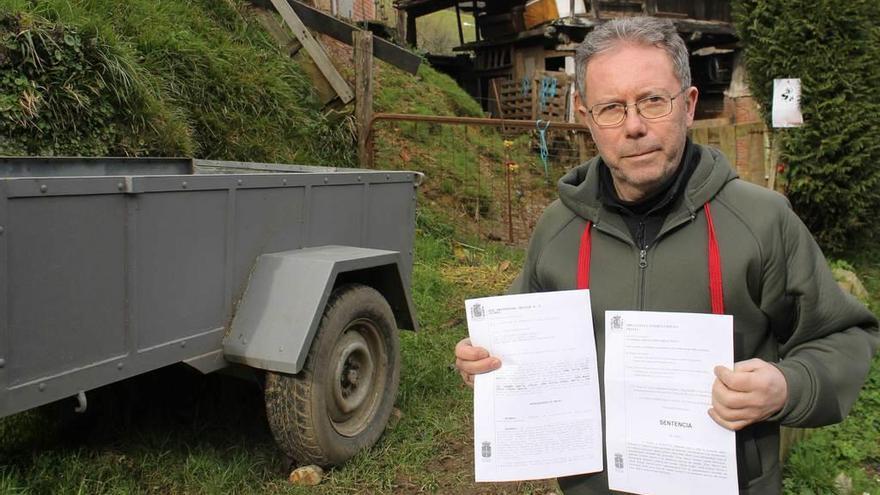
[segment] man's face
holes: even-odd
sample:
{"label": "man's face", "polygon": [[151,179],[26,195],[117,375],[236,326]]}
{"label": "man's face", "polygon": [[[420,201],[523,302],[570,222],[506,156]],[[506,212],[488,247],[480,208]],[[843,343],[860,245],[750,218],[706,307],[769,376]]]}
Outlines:
{"label": "man's face", "polygon": [[589,62],[585,70],[586,102],[576,95],[576,106],[582,119],[589,127],[599,153],[610,169],[616,190],[622,199],[632,201],[640,199],[654,190],[677,169],[684,149],[688,126],[692,125],[698,90],[692,86],[672,101],[673,109],[669,115],[656,119],[646,119],[638,114],[634,105],[629,107],[624,121],[616,127],[599,127],[587,112],[596,104],[617,102],[630,105],[645,97],[657,95],[676,96],[682,87],[675,74],[671,58],[663,49],[653,46],[623,42],[613,48],[594,56]]}

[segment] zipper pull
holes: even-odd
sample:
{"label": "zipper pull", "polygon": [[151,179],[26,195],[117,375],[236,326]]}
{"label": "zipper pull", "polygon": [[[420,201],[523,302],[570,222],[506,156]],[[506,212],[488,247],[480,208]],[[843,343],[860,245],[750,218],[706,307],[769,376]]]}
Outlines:
{"label": "zipper pull", "polygon": [[645,249],[640,249],[639,267],[643,269],[647,267],[647,262],[646,258],[647,250]]}

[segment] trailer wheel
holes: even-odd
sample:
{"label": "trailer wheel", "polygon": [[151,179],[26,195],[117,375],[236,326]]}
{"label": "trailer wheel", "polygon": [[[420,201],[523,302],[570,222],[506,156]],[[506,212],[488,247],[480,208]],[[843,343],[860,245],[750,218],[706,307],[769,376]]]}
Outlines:
{"label": "trailer wheel", "polygon": [[358,284],[348,284],[335,289],[330,296],[316,335],[312,343],[302,371],[295,375],[267,371],[265,391],[267,418],[276,441],[283,451],[298,462],[325,466],[340,464],[376,442],[385,428],[395,401],[399,380],[399,343],[397,326],[391,309],[384,297],[373,288]]}

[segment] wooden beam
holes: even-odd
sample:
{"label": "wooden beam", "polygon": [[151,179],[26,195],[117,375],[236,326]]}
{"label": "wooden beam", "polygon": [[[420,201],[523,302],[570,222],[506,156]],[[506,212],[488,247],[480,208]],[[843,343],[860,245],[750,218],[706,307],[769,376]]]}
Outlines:
{"label": "wooden beam", "polygon": [[313,60],[305,54],[297,57],[302,47],[301,43],[283,24],[278,22],[271,9],[271,5],[254,5],[250,10],[259,23],[264,27],[282,50],[288,52],[291,58],[295,58],[312,82],[317,97],[323,106],[336,99],[336,93]]}
{"label": "wooden beam", "polygon": [[474,25],[475,35],[475,40],[480,42],[481,38],[481,33],[479,16],[479,12],[477,2],[477,0],[473,0],[472,4],[473,10]]}
{"label": "wooden beam", "polygon": [[417,25],[416,23],[417,17],[407,13],[406,19],[405,26],[406,24],[405,33],[406,37],[405,40],[408,45],[414,48],[418,46],[417,29]]}
{"label": "wooden beam", "polygon": [[355,89],[356,93],[355,104],[355,111],[358,133],[358,156],[360,167],[365,168],[372,168],[372,151],[369,137],[371,130],[372,117],[373,81],[372,75],[373,61],[373,34],[367,31],[353,33],[354,59],[356,82]]}
{"label": "wooden beam", "polygon": [[271,0],[274,7],[281,15],[285,22],[318,66],[343,103],[349,103],[354,97],[352,90],[333,64],[322,46],[308,30],[286,0]]}
{"label": "wooden beam", "polygon": [[[353,47],[352,33],[360,31],[360,27],[336,18],[297,0],[288,0],[288,4],[292,7],[304,25],[314,32],[324,34]],[[378,37],[374,37],[373,46],[373,56],[411,74],[416,74],[421,63],[421,58],[402,47]]]}
{"label": "wooden beam", "polygon": [[464,40],[462,23],[460,7],[458,2],[456,0],[455,5],[455,9],[460,45],[464,45]]}

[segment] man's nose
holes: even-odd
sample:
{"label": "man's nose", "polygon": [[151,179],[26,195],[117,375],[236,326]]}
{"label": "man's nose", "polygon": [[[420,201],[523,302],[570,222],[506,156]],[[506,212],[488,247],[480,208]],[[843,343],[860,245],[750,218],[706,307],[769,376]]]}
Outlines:
{"label": "man's nose", "polygon": [[625,131],[628,136],[640,136],[645,134],[647,129],[644,119],[639,113],[635,105],[627,107],[623,125]]}

